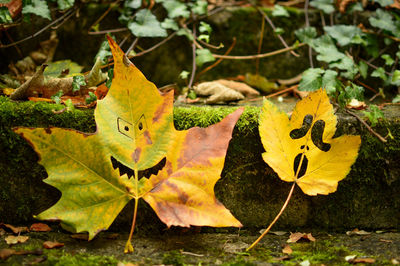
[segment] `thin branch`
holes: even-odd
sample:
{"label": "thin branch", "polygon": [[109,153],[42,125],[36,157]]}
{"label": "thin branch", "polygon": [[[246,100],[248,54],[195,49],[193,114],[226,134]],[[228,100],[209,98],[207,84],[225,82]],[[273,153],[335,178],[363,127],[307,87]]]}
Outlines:
{"label": "thin branch", "polygon": [[[380,68],[376,66],[365,60],[361,58],[359,58],[360,60],[364,62],[369,66],[375,69],[376,69]],[[392,76],[392,73],[385,71],[385,75],[386,74],[390,76]]]}
{"label": "thin branch", "polygon": [[76,12],[72,12],[72,13],[63,19],[63,21],[59,24],[50,28],[52,28],[52,30],[56,30],[60,27],[74,15],[76,14]]}
{"label": "thin branch", "polygon": [[388,141],[380,135],[380,134],[375,131],[361,118],[356,114],[347,109],[344,110],[349,114],[353,116],[365,126],[369,132],[376,136],[381,142],[385,143]]}
{"label": "thin branch", "polygon": [[129,55],[130,52],[132,52],[130,51],[134,49],[139,39],[139,37],[135,38],[135,39],[125,53],[127,55]]}
{"label": "thin branch", "polygon": [[219,45],[221,46],[216,46],[208,43],[199,39],[200,38],[195,39],[197,40],[197,42],[203,45],[208,48],[213,49],[219,49],[223,47],[224,46]]}
{"label": "thin branch", "polygon": [[303,0],[294,0],[285,2],[281,1],[278,1],[277,4],[283,6],[291,6],[303,3],[305,1]]}
{"label": "thin branch", "polygon": [[105,30],[94,32],[88,32],[89,35],[100,35],[102,34],[113,33],[126,31],[130,30],[126,27],[122,28],[112,29]]}
{"label": "thin branch", "polygon": [[[207,72],[218,65],[219,64],[224,60],[221,58],[218,59],[218,60],[211,65],[204,69],[199,73],[198,73],[196,78],[197,78],[203,74]],[[224,55],[228,55],[232,50],[234,47],[236,43],[236,37],[234,37],[231,45],[227,50]]]}
{"label": "thin branch", "polygon": [[[276,28],[272,21],[264,11],[260,8],[252,4],[251,4],[252,6],[258,10],[258,11],[264,18],[268,23],[275,33],[276,29]],[[284,47],[288,48],[289,47],[288,45],[282,37],[281,35],[277,35],[278,39],[280,40]],[[300,56],[296,53],[292,51],[291,50],[291,54],[297,57],[299,57]]]}
{"label": "thin branch", "polygon": [[193,34],[194,38],[192,44],[192,71],[190,79],[188,86],[189,89],[192,89],[192,87],[194,80],[196,69],[196,46],[195,42],[196,36],[196,27],[194,23],[193,26]]}
{"label": "thin branch", "polygon": [[[260,54],[261,52],[262,45],[263,41],[265,25],[265,19],[262,19],[261,29],[259,42],[258,47],[257,54]],[[260,74],[259,73],[259,64],[260,58],[257,58],[256,61],[256,75]]]}
{"label": "thin branch", "polygon": [[150,52],[154,50],[165,43],[170,40],[175,36],[176,36],[177,33],[175,32],[173,33],[166,38],[161,41],[155,45],[131,57],[138,57]]}
{"label": "thin branch", "polygon": [[296,45],[286,48],[280,49],[275,51],[262,54],[253,55],[243,56],[234,56],[224,55],[214,54],[212,55],[216,58],[228,59],[237,60],[249,60],[259,58],[263,58],[272,56],[287,52],[297,49],[307,44],[303,43],[299,43],[301,44]]}
{"label": "thin branch", "polygon": [[68,11],[60,17],[49,24],[40,30],[33,34],[25,38],[15,42],[8,44],[4,45],[0,45],[0,48],[6,48],[14,46],[18,44],[26,41],[30,39],[34,38],[42,33],[57,23],[62,20],[73,12],[77,12],[77,8],[75,8]]}
{"label": "thin branch", "polygon": [[112,8],[120,2],[120,0],[119,0],[115,1],[116,2],[110,4],[108,8],[94,23],[89,27],[88,34],[91,34],[92,33],[91,30],[94,26],[101,22],[105,17],[112,9]]}

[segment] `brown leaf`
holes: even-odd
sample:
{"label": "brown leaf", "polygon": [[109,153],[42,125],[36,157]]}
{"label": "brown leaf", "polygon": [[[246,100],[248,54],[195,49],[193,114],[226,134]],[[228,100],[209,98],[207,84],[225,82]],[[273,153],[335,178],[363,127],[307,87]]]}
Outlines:
{"label": "brown leaf", "polygon": [[10,230],[15,234],[18,234],[28,232],[28,228],[26,227],[18,227],[8,224],[0,224],[5,228],[6,228]]}
{"label": "brown leaf", "polygon": [[222,79],[215,81],[229,88],[241,93],[242,94],[247,97],[254,97],[260,95],[260,93],[259,92],[248,85],[242,82],[233,81],[229,80]]}
{"label": "brown leaf", "polygon": [[46,232],[51,231],[51,229],[47,224],[41,223],[35,223],[31,225],[30,230],[30,231],[39,232]]}
{"label": "brown leaf", "polygon": [[372,232],[363,231],[365,230],[360,230],[357,228],[355,228],[355,229],[351,231],[347,231],[346,234],[346,235],[350,236],[355,235],[370,235],[371,233]]}
{"label": "brown leaf", "polygon": [[275,261],[281,261],[288,260],[291,258],[287,255],[277,258],[272,259]]}
{"label": "brown leaf", "polygon": [[290,255],[293,251],[289,245],[285,245],[283,249],[282,248],[282,253],[289,254]]}
{"label": "brown leaf", "polygon": [[28,236],[14,236],[10,235],[5,238],[6,243],[10,245],[16,244],[18,243],[22,243],[26,242],[29,238]]}
{"label": "brown leaf", "polygon": [[60,248],[64,246],[64,243],[62,243],[55,241],[56,242],[50,241],[46,241],[43,243],[43,247],[47,249]]}
{"label": "brown leaf", "polygon": [[197,95],[202,96],[210,96],[206,99],[205,103],[209,104],[213,104],[223,102],[228,102],[240,100],[244,99],[244,97],[241,93],[227,87],[215,81],[211,81],[213,82],[205,82],[201,83],[196,86],[193,87]]}
{"label": "brown leaf", "polygon": [[15,254],[16,251],[12,249],[1,249],[0,252],[0,259],[5,260],[7,259],[14,254]]}
{"label": "brown leaf", "polygon": [[94,92],[98,100],[99,100],[103,99],[107,94],[109,89],[104,83],[100,85],[96,88],[95,92]]}
{"label": "brown leaf", "polygon": [[[273,234],[278,236],[282,236],[287,234],[289,232],[281,231],[271,231],[268,233]],[[264,231],[262,233],[260,230],[260,234],[262,234]],[[265,230],[264,228],[263,230]]]}
{"label": "brown leaf", "polygon": [[356,99],[352,99],[346,106],[346,108],[352,109],[359,110],[365,109],[367,106],[364,101],[359,101]]}
{"label": "brown leaf", "polygon": [[292,233],[287,241],[287,243],[295,243],[300,240],[300,239],[314,242],[315,240],[311,233],[305,234],[307,233],[303,233],[295,232],[297,233]]}
{"label": "brown leaf", "polygon": [[368,263],[370,264],[375,263],[376,260],[372,258],[357,258],[353,259],[348,261],[348,262],[353,264],[362,263]]}
{"label": "brown leaf", "polygon": [[88,234],[86,233],[80,233],[76,234],[72,234],[71,237],[72,238],[82,240],[88,240]]}
{"label": "brown leaf", "polygon": [[380,242],[391,243],[393,243],[393,240],[379,239]]}

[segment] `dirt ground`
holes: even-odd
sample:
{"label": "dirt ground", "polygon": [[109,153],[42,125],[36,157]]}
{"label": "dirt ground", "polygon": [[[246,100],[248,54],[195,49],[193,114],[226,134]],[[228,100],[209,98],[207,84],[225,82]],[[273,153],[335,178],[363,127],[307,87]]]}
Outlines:
{"label": "dirt ground", "polygon": [[[400,262],[400,233],[395,231],[360,232],[352,235],[344,233],[311,232],[316,241],[301,240],[296,243],[287,243],[291,232],[274,232],[280,235],[268,234],[252,251],[246,252],[246,248],[259,236],[246,230],[231,231],[227,233],[217,233],[212,229],[205,228],[187,229],[175,229],[156,232],[152,236],[135,234],[132,242],[135,250],[132,254],[124,254],[123,250],[128,237],[128,233],[101,232],[96,238],[89,242],[80,238],[85,235],[74,235],[64,231],[57,226],[52,226],[52,232],[32,232],[21,234],[30,238],[25,242],[9,246],[4,239],[13,233],[3,229],[0,238],[0,257],[4,256],[6,249],[32,251],[36,254],[20,255],[13,255],[8,258],[0,259],[0,264],[9,265],[30,265],[34,264],[53,265],[131,265],[128,263],[143,265],[288,265],[348,265],[358,263],[376,265],[392,265]],[[65,245],[57,249],[45,249],[42,244],[46,241],[59,241]],[[290,246],[289,252],[284,253],[283,250],[286,245]],[[307,234],[311,231],[302,231]]]}

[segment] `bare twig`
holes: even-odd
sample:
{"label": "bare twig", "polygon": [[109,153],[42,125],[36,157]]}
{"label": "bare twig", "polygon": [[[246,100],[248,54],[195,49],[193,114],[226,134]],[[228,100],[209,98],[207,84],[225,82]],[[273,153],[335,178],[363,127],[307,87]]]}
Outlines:
{"label": "bare twig", "polygon": [[356,114],[347,109],[344,111],[353,116],[365,126],[369,132],[377,137],[381,142],[385,143],[388,141],[380,135],[380,134],[375,131],[361,118]]}
{"label": "bare twig", "polygon": [[305,1],[303,0],[294,0],[285,2],[282,1],[278,1],[277,4],[283,6],[292,6],[303,3]]}
{"label": "bare twig", "polygon": [[74,15],[76,14],[76,12],[72,12],[71,14],[64,18],[62,22],[55,26],[50,27],[52,28],[52,30],[56,30],[60,27]]}
{"label": "bare twig", "polygon": [[[222,57],[221,59],[220,57],[218,60],[211,65],[204,69],[199,73],[198,73],[197,77],[198,77],[203,74],[215,67],[223,61]],[[235,38],[234,36],[233,41],[231,45],[227,50],[224,55],[228,55],[231,51],[235,45],[236,43],[236,36]]]}
{"label": "bare twig", "polygon": [[189,89],[192,89],[193,84],[196,70],[196,46],[195,42],[196,36],[196,27],[194,23],[193,28],[193,34],[194,38],[192,44],[192,71],[190,79],[188,86]]}
{"label": "bare twig", "polygon": [[176,36],[177,33],[175,32],[171,34],[166,38],[161,41],[155,45],[131,57],[138,57],[148,53],[154,50],[165,43],[170,40],[175,36]]}
{"label": "bare twig", "polygon": [[[263,41],[264,33],[265,23],[265,19],[262,19],[262,21],[260,35],[258,47],[257,54],[260,54],[261,52],[262,45]],[[260,59],[258,57],[256,60],[256,75],[260,74],[259,73],[259,63]]]}
{"label": "bare twig", "polygon": [[94,26],[101,22],[112,9],[114,6],[119,5],[117,4],[121,1],[119,0],[115,1],[115,2],[110,4],[108,8],[94,23],[89,27],[88,34],[94,33],[91,31]]}
{"label": "bare twig", "polygon": [[[368,61],[360,58],[360,60],[364,62],[369,66],[375,69],[376,69],[380,68],[372,64]],[[390,76],[392,76],[392,73],[385,71],[385,75],[386,74]]]}
{"label": "bare twig", "polygon": [[299,86],[296,85],[294,86],[292,86],[288,88],[284,89],[272,94],[270,94],[264,97],[266,98],[270,98],[281,95],[282,94],[292,91]]}
{"label": "bare twig", "polygon": [[236,56],[222,55],[214,54],[212,55],[216,58],[228,59],[237,60],[250,60],[258,58],[263,58],[272,56],[276,55],[290,51],[297,49],[307,44],[303,43],[299,43],[301,44],[296,45],[286,48],[280,49],[275,51],[262,54],[253,55],[243,56]]}
{"label": "bare twig", "polygon": [[130,51],[134,49],[139,39],[139,37],[135,38],[135,39],[125,53],[127,55],[129,55],[130,52],[132,52]]}
{"label": "bare twig", "polygon": [[99,35],[103,34],[112,33],[128,31],[129,29],[125,27],[123,28],[111,29],[99,31],[93,32],[88,32],[89,35]]}
{"label": "bare twig", "polygon": [[77,11],[79,9],[75,8],[68,11],[60,17],[49,24],[35,33],[18,41],[9,44],[3,45],[5,44],[0,45],[0,48],[6,48],[14,46],[18,44],[26,41],[30,39],[34,38],[42,33],[68,16],[72,13]]}
{"label": "bare twig", "polygon": [[203,41],[198,38],[197,37],[196,41],[201,44],[208,48],[215,49],[219,49],[223,47],[224,46],[216,46]]}
{"label": "bare twig", "polygon": [[[276,29],[276,28],[272,21],[264,11],[260,8],[259,7],[252,4],[251,4],[252,6],[258,10],[258,11],[264,18],[268,23],[275,33]],[[281,35],[277,35],[278,39],[280,40],[284,47],[288,48],[289,47],[288,45],[282,37]],[[299,55],[293,51],[291,51],[291,54],[297,57],[299,57]]]}

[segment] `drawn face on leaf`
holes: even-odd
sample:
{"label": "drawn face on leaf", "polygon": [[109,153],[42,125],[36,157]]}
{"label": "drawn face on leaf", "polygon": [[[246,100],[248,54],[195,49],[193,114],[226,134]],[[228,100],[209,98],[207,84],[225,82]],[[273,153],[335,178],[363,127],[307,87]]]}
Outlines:
{"label": "drawn face on leaf", "polygon": [[307,195],[326,194],[336,191],[337,183],[347,175],[357,156],[358,149],[361,141],[359,136],[341,136],[333,139],[336,129],[337,119],[324,89],[312,93],[307,97],[297,103],[290,119],[271,102],[265,100],[260,120],[260,136],[266,151],[263,155],[263,159],[272,167],[282,180],[289,182],[296,182]]}
{"label": "drawn face on leaf", "polygon": [[147,169],[161,162],[165,155],[174,129],[172,112],[173,104],[173,91],[162,96],[155,85],[147,80],[144,76],[129,60],[113,40],[109,38],[110,45],[114,59],[114,78],[110,89],[106,97],[97,103],[97,107],[95,111],[95,118],[97,125],[97,131],[101,142],[110,152],[110,156],[114,169],[118,168],[129,175],[133,175],[135,167],[138,171]]}

